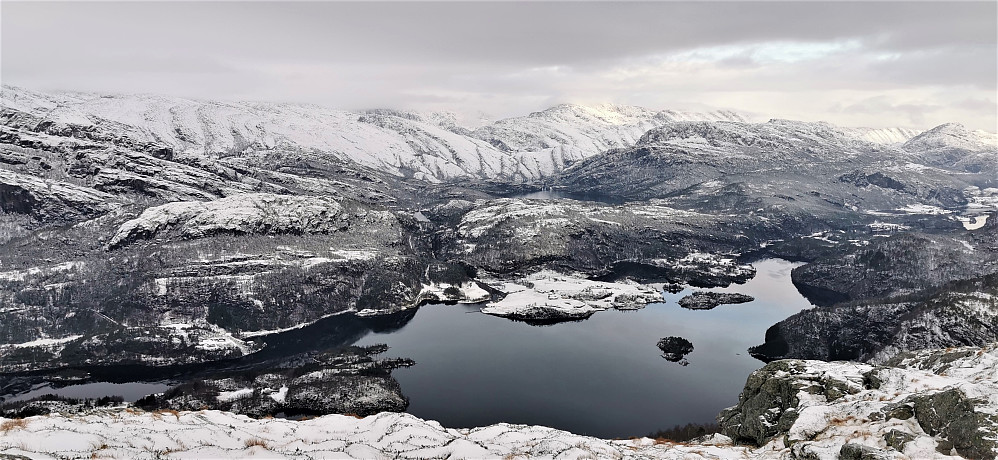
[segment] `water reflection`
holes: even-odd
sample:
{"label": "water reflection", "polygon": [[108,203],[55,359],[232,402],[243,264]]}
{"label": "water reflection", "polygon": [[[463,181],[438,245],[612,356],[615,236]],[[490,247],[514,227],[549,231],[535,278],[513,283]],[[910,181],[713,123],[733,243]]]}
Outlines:
{"label": "water reflection", "polygon": [[[795,264],[778,260],[756,262],[759,275],[745,285],[713,290],[720,292],[740,292],[754,296],[756,301],[738,305],[723,305],[707,312],[681,309],[676,302],[691,291],[665,295],[665,302],[632,312],[616,311],[600,312],[585,321],[540,328],[478,313],[476,306],[426,306],[407,326],[391,334],[369,334],[357,344],[388,343],[391,354],[414,359],[418,365],[393,372],[410,400],[409,412],[454,427],[480,426],[500,422],[540,424],[590,435],[613,437],[640,435],[678,424],[713,421],[719,410],[735,403],[748,374],[763,364],[747,355],[747,348],[762,342],[766,328],[810,305],[793,287],[788,274]],[[656,344],[660,338],[675,335],[691,340],[694,347],[688,368],[664,360]]]}
{"label": "water reflection", "polygon": [[[759,275],[744,285],[712,289],[718,292],[737,292],[755,296],[753,302],[700,311],[682,309],[676,302],[691,290],[664,295],[664,301],[641,310],[600,312],[586,321],[538,327],[481,314],[475,305],[431,305],[389,316],[366,318],[349,315],[332,316],[302,329],[257,338],[268,345],[261,352],[230,362],[168,368],[129,366],[78,370],[87,378],[75,382],[86,384],[47,388],[44,376],[0,376],[0,391],[20,387],[18,400],[52,392],[73,397],[120,395],[131,401],[147,393],[163,391],[167,383],[245,370],[258,370],[287,363],[299,355],[354,345],[389,344],[389,357],[412,358],[417,365],[392,372],[410,400],[409,412],[451,427],[481,426],[501,422],[539,424],[602,437],[641,435],[687,422],[711,422],[721,409],[735,403],[748,374],[763,364],[747,355],[747,348],[762,342],[767,327],[810,306],[790,282],[790,270],[796,265],[782,260],[766,260],[755,263]],[[681,336],[694,344],[687,368],[663,359],[655,343],[666,336]]]}
{"label": "water reflection", "polygon": [[415,316],[417,310],[413,309],[394,314],[375,317],[359,317],[351,314],[337,315],[322,319],[314,324],[297,330],[253,338],[266,344],[261,351],[239,359],[201,364],[157,367],[136,365],[101,366],[69,368],[53,372],[0,375],[0,401],[20,401],[47,394],[78,398],[97,398],[107,396],[123,396],[126,401],[133,401],[148,394],[161,392],[176,384],[194,379],[217,378],[233,372],[259,372],[278,367],[304,354],[334,350],[349,346],[372,333],[390,334],[402,327]]}
{"label": "water reflection", "polygon": [[133,402],[149,394],[163,392],[171,386],[166,383],[130,382],[126,383],[95,382],[85,384],[56,387],[46,384],[37,387],[27,392],[5,400],[4,402],[12,402],[23,401],[44,395],[54,394],[65,397],[82,399],[87,398],[96,398],[104,396],[122,396],[126,402]]}

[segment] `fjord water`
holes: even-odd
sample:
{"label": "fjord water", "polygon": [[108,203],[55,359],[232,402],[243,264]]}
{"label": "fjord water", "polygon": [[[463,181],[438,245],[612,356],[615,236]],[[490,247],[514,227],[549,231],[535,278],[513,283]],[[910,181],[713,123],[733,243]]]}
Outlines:
{"label": "fjord water", "polygon": [[[587,320],[539,327],[482,314],[479,305],[429,305],[384,317],[332,316],[302,329],[261,337],[267,346],[259,352],[232,363],[196,366],[205,378],[214,371],[277,363],[300,353],[335,349],[347,345],[389,344],[388,356],[414,359],[416,365],[392,371],[410,402],[408,412],[450,427],[482,426],[501,422],[544,425],[583,434],[604,437],[639,436],[680,424],[713,422],[718,411],[735,403],[748,375],[764,364],[748,355],[746,348],[762,343],[766,328],[811,305],[797,292],[790,279],[790,271],[796,264],[774,258],[754,263],[758,274],[746,284],[709,290],[720,292],[738,292],[754,296],[756,301],[701,311],[682,309],[677,302],[693,288],[676,294],[664,293],[662,301],[637,311],[600,311]],[[96,382],[54,388],[46,384],[8,399],[16,401],[50,393],[71,397],[122,396],[131,402],[145,394],[164,391],[172,381],[185,380],[169,371],[152,368],[131,368],[121,371],[92,368]],[[655,343],[667,335],[688,338],[695,345],[687,367],[663,359]]]}
{"label": "fjord water", "polygon": [[[762,343],[767,327],[811,305],[791,285],[790,270],[796,265],[783,260],[769,259],[754,264],[759,274],[745,284],[710,291],[739,292],[756,297],[753,302],[700,311],[682,309],[676,302],[692,290],[664,295],[663,302],[635,311],[601,311],[587,320],[540,327],[482,314],[475,305],[425,305],[405,326],[387,333],[368,333],[356,345],[389,344],[389,355],[415,359],[416,366],[392,372],[410,399],[409,413],[456,428],[486,425],[501,422],[545,425],[581,434],[605,437],[639,436],[679,424],[712,422],[720,410],[735,403],[748,375],[763,364],[748,355],[746,348]],[[682,336],[694,344],[688,367],[664,360],[655,343],[665,336]]]}

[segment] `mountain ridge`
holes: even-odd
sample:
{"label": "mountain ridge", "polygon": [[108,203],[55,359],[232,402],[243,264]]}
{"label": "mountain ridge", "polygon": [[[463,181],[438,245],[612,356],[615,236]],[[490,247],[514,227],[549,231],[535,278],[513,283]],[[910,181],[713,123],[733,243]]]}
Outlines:
{"label": "mountain ridge", "polygon": [[[749,116],[733,111],[694,112],[662,110],[615,104],[562,104],[523,116],[501,119],[471,130],[458,125],[454,114],[380,109],[353,112],[300,103],[226,102],[153,95],[111,95],[65,92],[43,93],[4,84],[1,96],[6,119],[25,113],[37,119],[23,128],[36,131],[40,126],[63,125],[162,146],[181,158],[224,156],[279,149],[316,152],[384,171],[396,176],[437,182],[471,178],[515,182],[530,182],[555,175],[575,163],[611,149],[632,147],[648,131],[681,122],[748,122]],[[902,128],[838,128],[844,135],[877,145],[897,145],[911,140],[922,131]]]}

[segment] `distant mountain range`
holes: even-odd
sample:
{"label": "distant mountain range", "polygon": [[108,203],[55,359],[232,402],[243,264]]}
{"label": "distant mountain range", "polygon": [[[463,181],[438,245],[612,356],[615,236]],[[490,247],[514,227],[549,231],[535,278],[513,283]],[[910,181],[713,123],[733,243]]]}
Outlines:
{"label": "distant mountain range", "polygon": [[[453,116],[445,113],[421,113],[386,110],[352,112],[301,104],[217,102],[147,95],[122,96],[85,93],[41,93],[5,85],[2,91],[4,125],[33,132],[91,139],[125,139],[169,150],[176,159],[199,157],[221,158],[261,150],[291,150],[320,153],[399,176],[434,181],[457,179],[481,179],[520,182],[547,178],[573,164],[607,150],[633,146],[648,130],[680,122],[747,122],[747,116],[732,111],[698,112],[656,111],[633,106],[605,105],[587,106],[561,105],[525,116],[500,120],[470,131],[455,124]],[[920,133],[916,130],[897,128],[890,129],[842,128],[835,133],[851,139],[890,146],[905,143]],[[961,138],[962,145],[995,144],[995,136],[975,130]]]}

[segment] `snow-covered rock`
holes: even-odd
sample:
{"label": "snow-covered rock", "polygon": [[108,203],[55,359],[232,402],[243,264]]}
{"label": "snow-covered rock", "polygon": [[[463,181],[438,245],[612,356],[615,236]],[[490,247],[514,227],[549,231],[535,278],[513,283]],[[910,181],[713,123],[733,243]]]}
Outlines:
{"label": "snow-covered rock", "polygon": [[[515,180],[539,179],[562,169],[569,163],[598,153],[607,148],[629,146],[646,130],[677,119],[743,119],[732,112],[704,113],[656,112],[635,107],[603,106],[559,106],[529,117],[510,119],[471,133],[454,125],[452,116],[383,110],[352,112],[301,104],[227,103],[148,95],[104,95],[81,93],[41,93],[4,85],[1,100],[10,121],[6,124],[33,131],[51,131],[57,126],[55,133],[124,144],[120,139],[134,139],[133,144],[156,144],[183,158],[237,155],[252,151],[288,149],[325,153],[399,176],[435,181],[466,177]],[[518,142],[525,130],[529,138],[541,141]]]}
{"label": "snow-covered rock", "polygon": [[26,214],[44,220],[67,221],[101,214],[115,207],[112,195],[88,187],[62,181],[47,180],[39,177],[22,174],[0,168],[0,212]]}
{"label": "snow-covered rock", "polygon": [[289,196],[257,193],[236,195],[206,202],[174,202],[146,209],[138,218],[123,223],[109,243],[109,247],[118,247],[143,238],[150,238],[168,229],[177,229],[183,238],[197,238],[219,233],[245,234],[324,233],[345,229],[350,219],[356,217],[391,219],[391,213],[374,211],[363,211],[356,216],[346,215],[344,208],[337,199],[321,196]]}
{"label": "snow-covered rock", "polygon": [[904,145],[906,149],[914,151],[928,151],[938,149],[958,149],[973,152],[998,151],[998,134],[988,132],[980,130],[970,130],[958,123],[947,123],[933,128],[909,139]]}
{"label": "snow-covered rock", "polygon": [[[785,451],[795,458],[940,458],[949,455],[978,459],[990,459],[998,455],[998,344],[993,343],[982,348],[974,347],[907,353],[881,367],[854,363],[788,360],[771,363],[750,376],[736,406],[725,410],[719,417],[723,432],[737,441],[748,441],[761,446],[761,450]],[[861,451],[867,456],[849,456]]]}
{"label": "snow-covered rock", "polygon": [[499,290],[507,294],[500,300],[488,303],[481,311],[487,314],[538,324],[585,319],[594,313],[612,308],[625,309],[634,309],[643,308],[646,304],[662,301],[661,292],[650,286],[627,281],[617,282],[592,281],[579,274],[561,274],[546,269],[521,278],[496,284]]}
{"label": "snow-covered rock", "polygon": [[869,142],[883,144],[887,145],[903,143],[920,134],[923,131],[907,128],[843,128],[843,130]]}
{"label": "snow-covered rock", "polygon": [[89,415],[32,417],[25,420],[24,426],[11,427],[0,440],[0,455],[29,455],[33,458],[88,458],[93,455],[103,458],[151,459],[158,458],[350,458],[363,459],[386,458],[440,458],[463,459],[504,458],[557,458],[676,459],[745,458],[750,452],[747,447],[689,446],[655,442],[647,438],[623,441],[612,441],[577,435],[546,427],[503,424],[467,429],[444,428],[436,422],[423,420],[408,414],[384,413],[364,418],[342,415],[331,415],[300,421],[277,419],[255,419],[218,411],[142,413],[118,409],[95,412]]}

